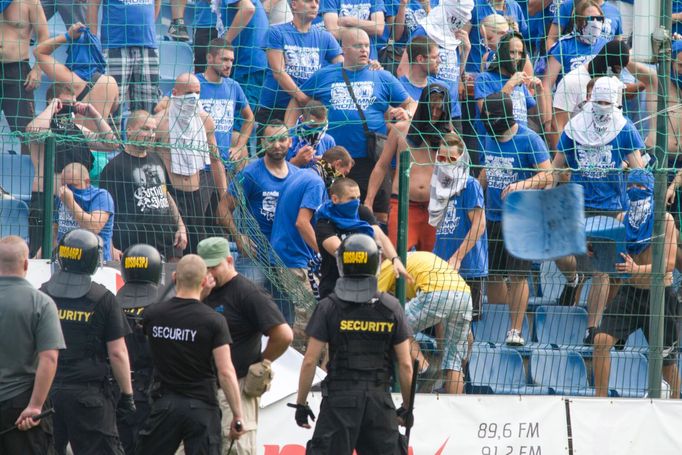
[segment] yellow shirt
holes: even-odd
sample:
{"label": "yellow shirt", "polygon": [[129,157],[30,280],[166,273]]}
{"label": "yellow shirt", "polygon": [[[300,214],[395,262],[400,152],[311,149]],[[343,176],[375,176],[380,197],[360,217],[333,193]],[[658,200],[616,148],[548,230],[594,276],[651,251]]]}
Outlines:
{"label": "yellow shirt", "polygon": [[[407,271],[414,279],[414,284],[406,283],[406,299],[413,299],[417,292],[456,291],[470,293],[469,287],[456,271],[445,261],[431,252],[423,252],[419,251],[408,253],[406,267]],[[378,281],[379,291],[395,293],[396,280],[392,265],[389,260],[385,260],[382,264]]]}

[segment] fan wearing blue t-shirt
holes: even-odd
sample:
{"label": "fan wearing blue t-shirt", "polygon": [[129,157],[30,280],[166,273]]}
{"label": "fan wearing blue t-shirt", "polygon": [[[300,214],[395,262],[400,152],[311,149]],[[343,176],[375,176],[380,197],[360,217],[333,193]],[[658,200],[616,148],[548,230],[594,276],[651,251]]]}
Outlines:
{"label": "fan wearing blue t-shirt", "polygon": [[601,9],[589,1],[578,5],[575,16],[575,32],[561,38],[548,50],[547,66],[543,82],[544,86],[549,90],[553,90],[555,83],[561,80],[563,76],[579,66],[589,62],[609,41],[601,36],[604,23],[604,16]]}
{"label": "fan wearing blue t-shirt", "polygon": [[[140,0],[132,2],[124,0],[104,0],[101,23],[101,38],[102,47],[107,63],[107,73],[115,78],[119,88],[119,105],[128,105],[129,111],[142,110],[152,112],[158,100],[159,70],[159,55],[155,24],[155,0]],[[100,1],[88,3],[88,25],[91,32],[96,36],[99,29],[97,19],[100,6]]]}
{"label": "fan wearing blue t-shirt", "polygon": [[407,56],[408,67],[406,73],[399,77],[399,80],[411,98],[415,100],[419,100],[425,87],[437,80],[433,77],[437,74],[439,65],[439,48],[437,44],[424,36],[420,36],[413,38],[405,48],[405,52]]}
{"label": "fan wearing blue t-shirt", "polygon": [[[360,29],[345,29],[342,42],[345,62],[327,66],[317,71],[301,88],[306,95],[322,102],[328,109],[329,128],[328,132],[335,140],[337,144],[346,148],[356,162],[350,177],[357,181],[364,196],[373,164],[367,157],[367,140],[360,115],[347,87],[343,74],[347,76],[354,95],[364,114],[369,131],[384,134],[388,133],[385,117],[398,121],[407,121],[414,103],[398,80],[388,72],[381,70],[371,70],[368,65],[370,44],[368,35]],[[286,118],[288,123],[293,126],[298,115],[294,98]]]}
{"label": "fan wearing blue t-shirt", "polygon": [[[487,97],[484,101],[481,113],[481,118],[487,134],[484,140],[484,168],[481,172],[479,180],[486,191],[486,207],[487,229],[489,241],[489,258],[490,274],[496,276],[490,279],[488,285],[488,302],[505,302],[509,304],[511,315],[511,326],[506,339],[508,345],[522,345],[526,342],[521,336],[521,330],[528,301],[528,283],[525,276],[530,269],[530,262],[511,256],[505,249],[501,226],[503,201],[507,194],[519,190],[542,189],[552,184],[549,155],[547,147],[541,138],[533,131],[515,121],[513,115],[513,103],[511,97],[502,91]],[[510,284],[508,292],[502,275],[509,272]]]}
{"label": "fan wearing blue t-shirt", "polygon": [[[223,0],[221,4],[220,17],[226,32],[222,37],[234,47],[235,61],[232,78],[238,82],[244,91],[249,103],[254,111],[259,101],[267,67],[267,58],[265,52],[266,38],[269,25],[268,18],[260,0]],[[241,24],[245,17],[251,17],[247,24]],[[239,23],[235,22],[238,17]]]}
{"label": "fan wearing blue t-shirt", "polygon": [[[484,98],[493,93],[504,92],[511,97],[513,104],[513,113],[515,121],[521,125],[528,126],[528,111],[534,108],[537,104],[534,98],[529,92],[526,84],[532,85],[539,97],[543,95],[543,85],[537,77],[529,77],[523,71],[526,59],[525,45],[520,34],[512,32],[505,35],[499,42],[496,59],[486,71],[477,75],[474,87],[474,96],[477,101],[477,111],[480,112]],[[486,134],[482,124],[479,119],[476,126],[480,136]]]}
{"label": "fan wearing blue t-shirt", "polygon": [[70,163],[65,166],[62,172],[62,185],[57,191],[57,202],[55,214],[55,222],[57,226],[57,241],[61,240],[69,231],[76,229],[87,229],[98,235],[102,239],[103,251],[103,258],[106,262],[112,259],[112,240],[115,209],[113,199],[108,191],[91,186],[88,170],[80,163]]}
{"label": "fan wearing blue t-shirt", "polygon": [[325,152],[336,145],[334,138],[326,133],[328,127],[327,110],[325,106],[317,100],[311,99],[303,109],[303,113],[293,130],[293,135],[292,144],[287,154],[287,160],[299,167],[309,167],[322,157]]}
{"label": "fan wearing blue t-shirt", "polygon": [[[574,20],[574,10],[575,4],[574,0],[563,0],[557,9],[556,7],[554,15],[551,21],[551,25],[547,34],[546,48],[549,49],[556,43],[559,37],[572,32],[571,25]],[[621,14],[618,8],[608,1],[602,0],[596,0],[604,15],[604,23],[601,33],[601,37],[609,41],[623,34]]]}
{"label": "fan wearing blue t-shirt", "polygon": [[[247,145],[253,127],[254,115],[249,105],[245,95],[238,83],[229,77],[234,61],[234,50],[221,38],[217,38],[211,41],[206,57],[207,63],[205,72],[197,75],[201,86],[200,98],[202,106],[215,122],[215,136],[221,158],[226,168],[247,158],[248,154]],[[237,114],[242,118],[241,131],[237,132],[237,138],[233,145],[233,129]]]}
{"label": "fan wearing blue t-shirt", "polygon": [[312,28],[312,22],[318,15],[318,2],[309,0],[293,0],[291,4],[293,15],[292,22],[271,27],[267,36],[267,54],[269,66],[261,95],[259,111],[255,114],[259,123],[266,123],[271,117],[283,120],[286,108],[291,98],[294,97],[300,105],[305,105],[309,98],[298,88],[319,69],[329,64],[342,61],[341,48],[332,34],[324,30]]}
{"label": "fan wearing blue t-shirt", "polygon": [[[424,2],[419,0],[408,0],[407,2],[399,0],[385,0],[386,14],[385,12],[387,28],[391,31],[389,38],[394,40],[395,44],[399,47],[404,47],[412,40],[412,34],[419,26],[419,22],[426,18],[428,12],[424,8]],[[438,5],[438,0],[430,0],[429,3],[431,8]]]}
{"label": "fan wearing blue t-shirt", "polygon": [[366,32],[370,38],[370,60],[378,60],[378,52],[377,43],[383,34],[385,26],[385,9],[383,0],[323,0],[321,3],[320,12],[323,16],[326,30],[332,33],[337,39],[341,40],[341,28],[360,28]]}
{"label": "fan wearing blue t-shirt", "polygon": [[475,0],[475,5],[471,14],[469,38],[472,46],[466,64],[466,72],[471,73],[476,73],[480,72],[482,58],[486,50],[481,36],[480,27],[481,22],[488,16],[494,14],[498,14],[514,21],[514,28],[526,39],[529,35],[528,26],[525,14],[520,5],[514,0],[499,0],[494,2],[487,0]]}

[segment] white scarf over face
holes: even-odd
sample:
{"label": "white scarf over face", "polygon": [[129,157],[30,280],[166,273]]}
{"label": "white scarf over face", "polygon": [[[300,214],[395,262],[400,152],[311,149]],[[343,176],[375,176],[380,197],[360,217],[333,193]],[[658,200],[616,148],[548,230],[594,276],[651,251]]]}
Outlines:
{"label": "white scarf over face", "polygon": [[[579,144],[593,147],[602,146],[611,142],[622,130],[627,122],[620,107],[622,101],[623,83],[615,77],[601,77],[595,82],[590,99],[583,107],[581,111],[570,120],[565,129],[567,136]],[[605,113],[603,106],[595,105],[599,101],[606,101],[612,104],[609,110],[608,106]]]}
{"label": "white scarf over face", "polygon": [[462,155],[455,164],[435,164],[433,172],[430,187],[430,197],[428,209],[429,215],[429,224],[435,227],[439,225],[445,215],[448,204],[451,198],[457,196],[465,189],[469,175],[470,158],[468,153],[465,148]]}
{"label": "white scarf over face", "polygon": [[428,15],[419,22],[424,28],[429,38],[435,42],[442,48],[450,50],[455,50],[461,41],[456,38],[454,33],[468,23],[472,17],[471,12],[474,6],[473,0],[444,0],[441,4],[431,9]]}
{"label": "white scarf over face", "polygon": [[209,150],[206,133],[200,114],[202,109],[198,94],[188,94],[183,96],[171,96],[169,108],[169,133],[171,157],[171,172],[178,175],[189,176],[194,175],[210,163]]}

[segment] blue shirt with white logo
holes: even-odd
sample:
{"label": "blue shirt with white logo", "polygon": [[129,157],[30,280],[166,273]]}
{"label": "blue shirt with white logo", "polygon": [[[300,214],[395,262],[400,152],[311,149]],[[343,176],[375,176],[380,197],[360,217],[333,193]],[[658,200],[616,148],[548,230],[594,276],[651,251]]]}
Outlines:
{"label": "blue shirt with white logo", "polygon": [[103,49],[135,47],[158,48],[156,37],[154,0],[105,0],[103,6],[100,37]]}
{"label": "blue shirt with white logo", "polygon": [[[292,22],[271,27],[267,37],[267,48],[282,51],[284,56],[284,70],[299,87],[319,69],[331,63],[333,59],[342,54],[338,43],[331,33],[314,28],[305,33],[298,31]],[[285,108],[291,99],[290,95],[280,88],[278,83],[273,74],[271,69],[268,68],[261,96],[260,103],[262,107],[271,108]]]}
{"label": "blue shirt with white logo", "polygon": [[592,45],[581,42],[575,34],[562,37],[553,45],[549,51],[549,55],[554,57],[561,65],[561,71],[557,79],[557,83],[561,80],[562,76],[581,65],[589,62],[598,54],[608,41],[601,37]]}
{"label": "blue shirt with white logo", "polygon": [[294,175],[286,182],[281,191],[275,215],[276,222],[273,227],[271,237],[271,244],[273,249],[278,255],[287,268],[307,268],[309,260],[313,258],[316,253],[306,244],[296,226],[296,222],[300,209],[309,209],[314,212],[327,198],[326,188],[322,179],[317,172],[311,169],[303,169]]}
{"label": "blue shirt with white logo", "polygon": [[[413,32],[420,26],[419,21],[423,20],[427,15],[422,3],[418,0],[409,0],[409,1],[405,8],[404,30],[402,36],[395,40],[396,44],[405,46],[404,45],[411,41]],[[397,16],[398,10],[400,6],[400,0],[388,0],[385,2],[386,10],[386,18]],[[438,5],[438,0],[429,0],[432,8]],[[385,29],[389,29],[388,24]]]}
{"label": "blue shirt with white logo", "polygon": [[[240,184],[247,207],[258,223],[262,233],[269,241],[270,238],[278,201],[287,179],[300,170],[296,166],[286,163],[289,171],[286,177],[280,178],[271,174],[266,167],[263,159],[259,159],[247,165],[235,178]],[[239,192],[233,180],[228,189],[234,198],[239,198]]]}
{"label": "blue shirt with white logo", "polygon": [[627,120],[626,125],[616,137],[606,145],[593,147],[580,145],[573,140],[564,132],[561,136],[558,146],[558,151],[564,154],[567,166],[571,169],[571,181],[584,186],[585,208],[608,210],[623,210],[622,195],[624,188],[621,166],[631,153],[644,148],[644,143],[638,131],[631,121]]}
{"label": "blue shirt with white logo", "polygon": [[[469,212],[475,209],[485,207],[483,191],[478,181],[470,175],[467,180],[467,184],[460,194],[452,198],[448,203],[445,214],[437,229],[433,253],[447,262],[461,245],[467,234],[472,228]],[[487,232],[484,232],[475,245],[462,259],[459,271],[460,276],[466,279],[483,277],[488,275],[488,245]]]}
{"label": "blue shirt with white logo", "polygon": [[546,145],[539,135],[526,127],[519,124],[517,133],[509,141],[501,142],[486,135],[484,139],[484,160],[486,172],[487,189],[486,194],[486,216],[489,221],[501,221],[503,203],[501,195],[504,189],[511,184],[531,178],[536,173],[532,169],[537,167],[541,163],[549,160],[549,153]]}
{"label": "blue shirt with white logo", "polygon": [[[260,0],[252,0],[255,10],[254,14],[248,23],[237,36],[232,43],[235,54],[235,60],[232,77],[238,80],[242,80],[242,76],[252,72],[264,70],[267,68],[267,58],[265,52],[266,37],[269,26],[268,18],[262,5]],[[230,27],[236,15],[239,10],[238,5],[241,0],[224,0],[221,5],[221,18],[226,29]]]}
{"label": "blue shirt with white logo", "polygon": [[[342,74],[342,63],[337,63],[325,67],[319,70],[307,81],[302,85],[301,90],[307,95],[323,103],[328,109],[329,133],[335,140],[337,145],[345,147],[353,158],[367,158],[367,143],[359,114],[346,86]],[[399,81],[387,71],[381,70],[375,71],[366,66],[357,70],[345,69],[357,100],[364,112],[369,130],[386,135],[385,113],[391,106],[398,107],[410,97]]]}
{"label": "blue shirt with white logo", "polygon": [[[323,0],[320,4],[320,13],[323,17],[325,13],[335,13],[340,17],[354,17],[363,20],[370,21],[372,13],[385,12],[385,9],[383,0]],[[378,52],[377,43],[380,37],[374,36],[370,36],[370,59],[374,60],[378,59]]]}
{"label": "blue shirt with white logo", "polygon": [[[488,95],[501,92],[504,86],[511,78],[496,71],[486,71],[477,75],[474,86],[474,98],[477,100],[486,98]],[[513,109],[514,119],[519,123],[525,126],[528,124],[528,110],[534,108],[537,104],[535,100],[528,90],[525,84],[520,84],[515,87],[510,96],[513,103]]]}

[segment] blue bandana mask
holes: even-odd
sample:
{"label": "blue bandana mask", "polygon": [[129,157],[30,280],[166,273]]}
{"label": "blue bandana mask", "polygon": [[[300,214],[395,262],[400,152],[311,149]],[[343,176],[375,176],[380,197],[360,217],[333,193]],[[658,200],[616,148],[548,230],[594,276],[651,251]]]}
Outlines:
{"label": "blue bandana mask", "polygon": [[315,217],[315,223],[321,219],[329,219],[341,231],[353,233],[362,233],[374,237],[374,230],[367,222],[360,219],[358,214],[360,203],[360,199],[355,199],[344,203],[335,204],[330,200],[324,203],[317,211]]}
{"label": "blue bandana mask", "polygon": [[355,218],[357,217],[360,204],[360,199],[354,199],[344,203],[339,204],[335,204],[335,208],[338,213],[344,217],[349,218]]}
{"label": "blue bandana mask", "polygon": [[627,189],[627,194],[630,201],[630,205],[624,219],[624,223],[626,232],[626,250],[629,254],[634,255],[638,254],[645,250],[650,244],[653,233],[654,218],[653,215],[654,206],[653,193],[653,177],[650,172],[638,169],[630,172],[628,179],[628,184],[631,185],[636,183],[646,188],[631,187]]}

